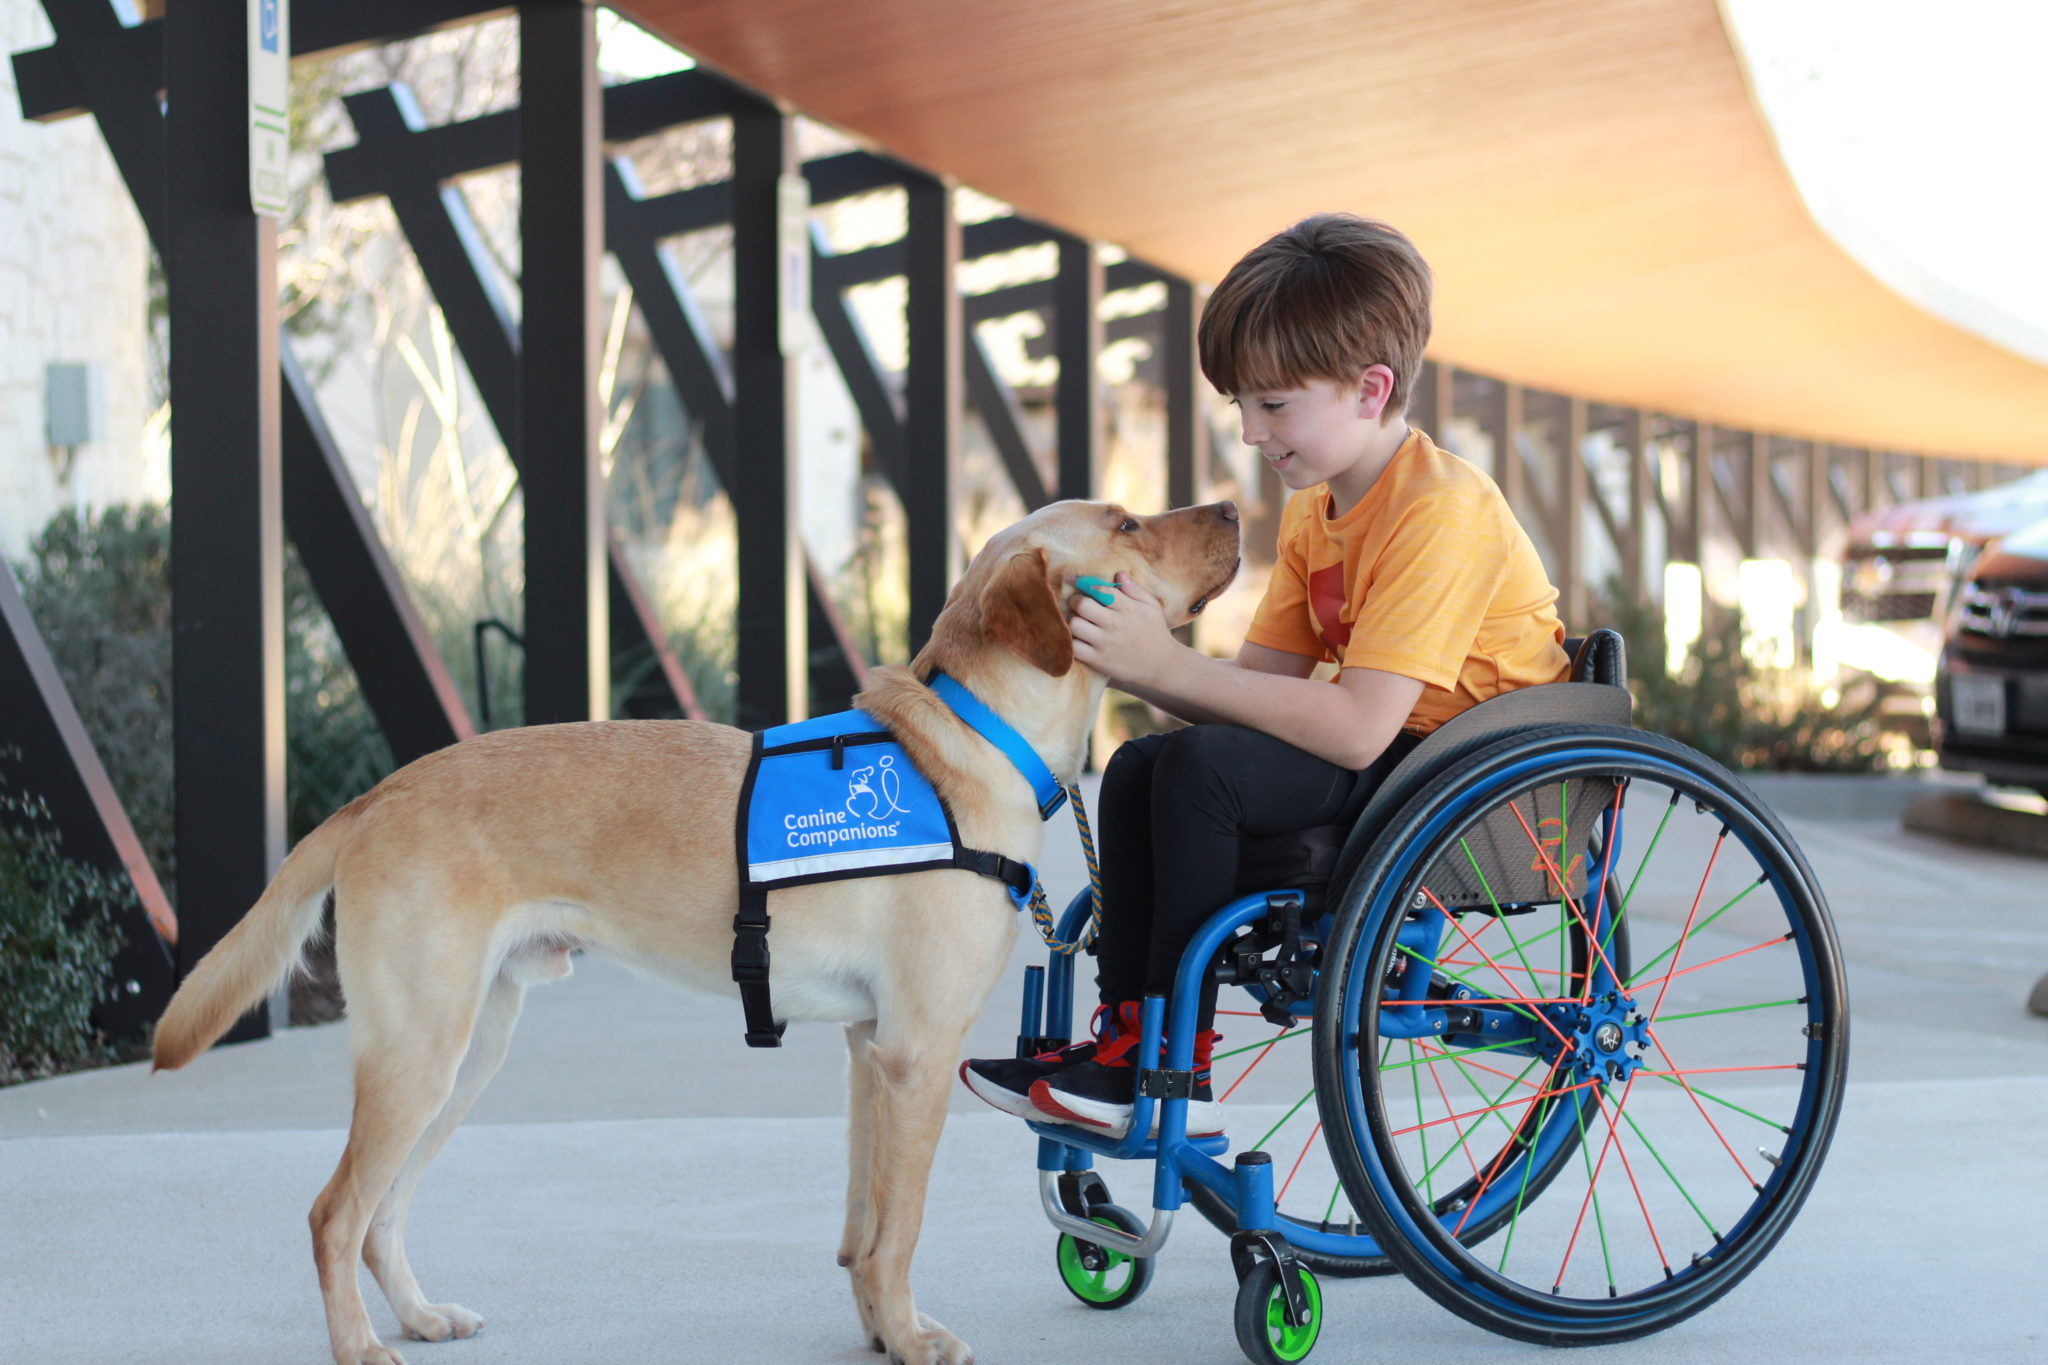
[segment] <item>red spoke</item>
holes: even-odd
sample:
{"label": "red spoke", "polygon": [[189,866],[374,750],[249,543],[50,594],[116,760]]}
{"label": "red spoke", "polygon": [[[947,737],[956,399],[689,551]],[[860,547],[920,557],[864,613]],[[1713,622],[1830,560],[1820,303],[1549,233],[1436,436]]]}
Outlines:
{"label": "red spoke", "polygon": [[[1425,1064],[1448,1112],[1454,1107],[1442,1082],[1436,1071],[1436,1063],[1432,1061]],[[1458,1136],[1458,1145],[1465,1150],[1474,1175],[1479,1175],[1476,1159],[1472,1154],[1467,1138],[1466,1130],[1453,1122],[1454,1131]]]}
{"label": "red spoke", "polygon": [[[1488,963],[1498,974],[1501,970],[1499,966],[1464,928],[1462,924],[1427,888],[1423,888],[1423,894],[1431,901],[1450,924]],[[1555,1035],[1566,1050],[1570,1050],[1571,1042],[1545,1014],[1538,1010],[1533,1012],[1532,1017],[1542,1023]],[[1508,984],[1504,972],[1502,978],[1503,984]]]}
{"label": "red spoke", "polygon": [[[1528,967],[1518,967],[1510,965],[1501,968],[1502,971],[1520,972],[1534,976],[1548,975],[1568,979],[1581,979],[1587,974],[1575,971],[1568,972],[1551,969],[1539,969]],[[1437,959],[1439,966],[1459,966],[1478,967],[1486,964],[1474,960],[1446,957]],[[1575,996],[1573,1002],[1578,1003]]]}
{"label": "red spoke", "polygon": [[1417,1046],[1427,1054],[1439,1056],[1476,1070],[1483,1071],[1498,1077],[1513,1080],[1529,1088],[1541,1088],[1535,1083],[1527,1081],[1525,1075],[1518,1075],[1472,1060],[1466,1056],[1453,1057],[1447,1050],[1435,1050],[1433,1053],[1426,1043],[1417,1042]]}
{"label": "red spoke", "polygon": [[1289,1028],[1272,1039],[1252,1060],[1226,1090],[1218,1102],[1227,1100],[1234,1091],[1277,1044],[1293,1033],[1293,1029]]}
{"label": "red spoke", "polygon": [[1672,1076],[1683,1089],[1709,1127],[1738,1168],[1747,1183],[1755,1190],[1760,1187],[1706,1110],[1686,1079],[1686,1072],[1678,1068],[1654,1030],[1646,1022],[1645,1031],[1671,1071]]}
{"label": "red spoke", "polygon": [[1661,1071],[1641,1070],[1641,1075],[1677,1077],[1704,1074],[1721,1074],[1737,1072],[1771,1071],[1780,1070],[1804,1070],[1804,1064],[1800,1063],[1784,1064],[1699,1068],[1689,1069],[1682,1071]]}
{"label": "red spoke", "polygon": [[[1597,1191],[1598,1180],[1604,1168],[1604,1163],[1608,1150],[1616,1141],[1616,1131],[1610,1122],[1608,1135],[1594,1164],[1587,1191],[1564,1256],[1553,1285],[1553,1294],[1560,1289],[1587,1212]],[[1617,1103],[1617,1112],[1624,1108],[1635,1077],[1631,1075]],[[1596,1102],[1600,1096],[1596,1089]]]}
{"label": "red spoke", "polygon": [[[1508,805],[1527,835],[1560,893],[1560,898],[1584,931],[1600,962],[1605,965],[1614,982],[1620,983],[1622,978],[1607,955],[1605,947],[1587,922],[1563,877],[1513,800]],[[1592,982],[1589,976],[1586,985],[1586,993],[1582,1000],[1590,999]],[[1602,893],[1604,900],[1604,879]]]}
{"label": "red spoke", "polygon": [[1483,1006],[1495,1004],[1517,1004],[1530,1005],[1553,1004],[1580,1004],[1585,1003],[1578,997],[1475,996],[1468,999],[1453,1001],[1437,999],[1382,1001],[1382,1009],[1390,1009],[1408,1007],[1420,1008],[1452,1003],[1474,1006]]}
{"label": "red spoke", "polygon": [[1647,990],[1651,985],[1667,984],[1678,976],[1702,970],[1750,953],[1792,941],[1790,932],[1681,970],[1674,969],[1663,976],[1629,986],[1631,993]]}
{"label": "red spoke", "polygon": [[1230,1010],[1218,1009],[1213,1012],[1218,1015],[1259,1018],[1264,1016],[1258,1011]]}
{"label": "red spoke", "polygon": [[1660,986],[1658,998],[1647,1017],[1647,1023],[1654,1023],[1662,1005],[1671,980],[1678,973],[1681,960],[1714,866],[1727,836],[1727,828],[1724,824],[1711,853],[1686,921],[1673,951],[1672,967]]}
{"label": "red spoke", "polygon": [[[1472,1211],[1477,1208],[1510,1152],[1516,1150],[1518,1143],[1512,1141],[1505,1143],[1482,1179],[1452,1232],[1454,1238],[1461,1232]],[[1568,1049],[1560,1049],[1558,1056],[1554,1058],[1541,1086],[1548,1087],[1560,1065],[1570,1054]],[[1538,1094],[1527,1099],[1529,1110],[1525,1113],[1524,1120],[1535,1112],[1534,1105],[1548,1095],[1566,1093],[1562,1091],[1551,1092],[1539,1087]],[[1514,1127],[1516,1133],[1520,1133],[1522,1120],[1518,1120]],[[1587,1083],[1569,1088],[1575,1090]]]}
{"label": "red spoke", "polygon": [[1320,1132],[1322,1125],[1319,1120],[1312,1130],[1286,1180],[1282,1185],[1274,1201],[1276,1205],[1285,1197],[1290,1186]]}
{"label": "red spoke", "polygon": [[1621,1112],[1618,1106],[1613,1114],[1609,1113],[1603,1097],[1596,1092],[1596,1101],[1615,1141],[1615,1147],[1622,1160],[1626,1174],[1633,1190],[1661,1264],[1668,1273],[1670,1268],[1668,1258],[1661,1247],[1661,1240],[1655,1232],[1654,1224],[1628,1158],[1625,1145],[1620,1139],[1616,1121]]}
{"label": "red spoke", "polygon": [[1532,1104],[1541,1100],[1578,1091],[1598,1082],[1589,1080],[1552,1090],[1543,1090],[1534,1095],[1506,1101],[1471,1111],[1424,1122],[1394,1131],[1388,1136],[1399,1137],[1429,1127],[1476,1117],[1520,1104]]}

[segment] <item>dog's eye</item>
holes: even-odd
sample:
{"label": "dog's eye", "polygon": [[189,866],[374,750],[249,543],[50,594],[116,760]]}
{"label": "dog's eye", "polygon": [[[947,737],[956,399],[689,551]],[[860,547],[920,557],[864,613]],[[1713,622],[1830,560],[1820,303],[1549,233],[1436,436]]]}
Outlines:
{"label": "dog's eye", "polygon": [[1126,517],[1117,529],[1123,533],[1134,533],[1140,529],[1139,524],[1135,518]]}

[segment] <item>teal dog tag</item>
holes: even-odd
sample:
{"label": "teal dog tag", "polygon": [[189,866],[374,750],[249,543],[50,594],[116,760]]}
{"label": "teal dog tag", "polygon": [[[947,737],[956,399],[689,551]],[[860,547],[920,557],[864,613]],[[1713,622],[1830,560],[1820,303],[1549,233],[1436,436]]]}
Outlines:
{"label": "teal dog tag", "polygon": [[1114,588],[1112,583],[1097,577],[1084,575],[1077,578],[1076,589],[1092,597],[1104,606],[1112,605]]}

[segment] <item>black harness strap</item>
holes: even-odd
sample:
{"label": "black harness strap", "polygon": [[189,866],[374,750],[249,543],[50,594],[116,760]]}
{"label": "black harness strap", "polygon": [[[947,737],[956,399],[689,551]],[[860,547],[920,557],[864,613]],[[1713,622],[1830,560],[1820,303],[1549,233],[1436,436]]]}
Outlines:
{"label": "black harness strap", "polygon": [[745,1040],[750,1047],[779,1047],[787,1024],[774,1019],[769,986],[770,955],[766,938],[772,922],[766,910],[766,889],[742,883],[739,894],[739,910],[734,919],[735,942],[732,955],[732,975],[740,990],[746,1026]]}
{"label": "black harness strap", "polygon": [[[735,941],[732,956],[732,978],[739,985],[746,1026],[745,1042],[752,1047],[779,1047],[788,1022],[774,1019],[769,984],[770,955],[767,938],[772,921],[766,910],[767,889],[741,881],[738,912],[734,920]],[[954,866],[1003,882],[1020,899],[1030,894],[1033,882],[1030,866],[995,852],[962,848],[955,853]]]}

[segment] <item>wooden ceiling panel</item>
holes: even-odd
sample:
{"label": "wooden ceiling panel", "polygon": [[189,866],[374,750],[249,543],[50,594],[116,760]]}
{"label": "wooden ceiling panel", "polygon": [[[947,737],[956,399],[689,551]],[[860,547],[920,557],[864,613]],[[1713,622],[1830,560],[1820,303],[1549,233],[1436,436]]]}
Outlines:
{"label": "wooden ceiling panel", "polygon": [[1890,293],[1813,225],[1777,155],[1711,0],[777,0],[637,0],[625,9],[690,52],[810,114],[1042,217],[1200,280],[1214,280],[1261,238],[1310,212],[1338,207],[1387,219],[1413,236],[1438,273],[1435,355],[1527,384],[1785,434],[1945,454],[2048,462],[2048,370],[1937,319]]}

